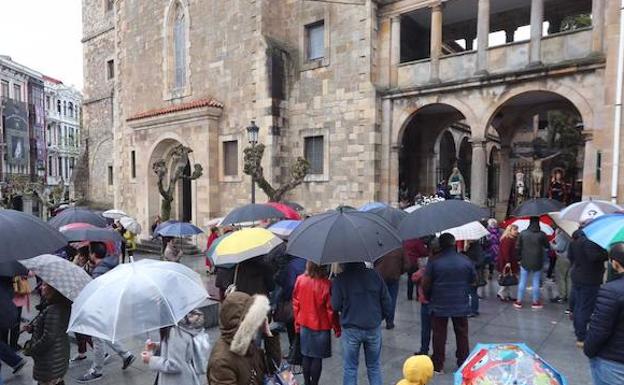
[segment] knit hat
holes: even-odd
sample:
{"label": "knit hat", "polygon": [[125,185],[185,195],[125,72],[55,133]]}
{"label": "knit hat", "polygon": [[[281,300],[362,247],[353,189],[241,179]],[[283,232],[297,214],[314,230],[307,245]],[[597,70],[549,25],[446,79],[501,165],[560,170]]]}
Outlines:
{"label": "knit hat", "polygon": [[404,378],[396,384],[398,385],[427,385],[433,376],[433,363],[429,356],[423,355],[409,357],[405,362],[403,368],[403,374]]}

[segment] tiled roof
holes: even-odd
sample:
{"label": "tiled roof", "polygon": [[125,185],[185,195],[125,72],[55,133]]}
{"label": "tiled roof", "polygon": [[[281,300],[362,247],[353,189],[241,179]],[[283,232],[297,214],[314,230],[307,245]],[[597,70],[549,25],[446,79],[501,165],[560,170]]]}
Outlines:
{"label": "tiled roof", "polygon": [[209,107],[222,108],[225,106],[221,103],[211,98],[203,98],[192,101],[185,103],[177,104],[173,104],[162,108],[149,110],[135,115],[127,119],[127,121],[131,121],[173,113],[188,110],[200,108],[205,107]]}

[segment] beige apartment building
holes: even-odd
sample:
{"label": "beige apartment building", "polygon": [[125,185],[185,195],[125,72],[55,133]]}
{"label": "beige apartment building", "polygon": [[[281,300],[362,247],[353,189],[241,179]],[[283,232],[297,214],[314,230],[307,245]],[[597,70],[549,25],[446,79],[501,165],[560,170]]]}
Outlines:
{"label": "beige apartment building", "polygon": [[[561,167],[562,158],[546,139],[553,111],[562,113],[582,138],[566,179],[584,196],[611,198],[620,9],[616,1],[592,0],[150,0],[83,0],[85,75],[83,109],[83,143],[87,165],[80,188],[84,198],[94,204],[115,206],[139,218],[146,230],[159,212],[160,200],[152,164],[180,143],[192,148],[188,171],[198,162],[205,172],[197,181],[179,183],[173,212],[177,218],[191,220],[200,226],[250,200],[250,177],[243,174],[243,149],[248,145],[246,130],[252,120],[261,128],[259,142],[266,146],[263,166],[269,181],[279,185],[297,156],[305,156],[311,164],[311,175],[289,197],[314,213],[344,203],[357,205],[376,200],[397,203],[400,185],[409,195],[434,193],[437,182],[446,179],[455,165],[462,171],[470,199],[503,215],[515,187],[515,174],[523,171],[528,185],[533,164],[526,157],[551,158],[542,162],[545,192],[553,169]],[[624,178],[619,175],[616,196],[624,196]]]}

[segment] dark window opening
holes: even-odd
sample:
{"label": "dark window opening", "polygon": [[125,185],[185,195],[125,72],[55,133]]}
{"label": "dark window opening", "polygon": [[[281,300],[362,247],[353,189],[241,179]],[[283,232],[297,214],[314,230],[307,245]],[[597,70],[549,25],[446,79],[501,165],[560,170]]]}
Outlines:
{"label": "dark window opening", "polygon": [[430,56],[431,34],[431,12],[430,8],[423,8],[403,15],[401,16],[400,39],[400,62],[407,62],[429,58]]}
{"label": "dark window opening", "polygon": [[114,60],[108,60],[107,63],[107,78],[109,79],[113,79],[115,75],[114,70]]}
{"label": "dark window opening", "polygon": [[304,149],[304,158],[309,162],[310,166],[309,173],[312,174],[324,174],[324,136],[313,136],[305,138]]}
{"label": "dark window opening", "polygon": [[238,175],[238,143],[235,139],[234,141],[227,141],[223,142],[223,168],[223,172],[224,176],[234,176]]}
{"label": "dark window opening", "polygon": [[475,0],[459,0],[445,3],[442,9],[442,55],[450,55],[467,51],[471,51],[476,48],[478,8]]}
{"label": "dark window opening", "polygon": [[548,35],[591,27],[592,25],[592,0],[547,0],[544,5],[544,19],[547,23],[544,29],[544,35]]}
{"label": "dark window opening", "polygon": [[111,186],[113,185],[113,166],[111,165],[109,165],[107,171],[108,169],[108,185]]}
{"label": "dark window opening", "polygon": [[136,178],[136,153],[133,149],[133,151],[131,151],[131,176],[133,179]]}

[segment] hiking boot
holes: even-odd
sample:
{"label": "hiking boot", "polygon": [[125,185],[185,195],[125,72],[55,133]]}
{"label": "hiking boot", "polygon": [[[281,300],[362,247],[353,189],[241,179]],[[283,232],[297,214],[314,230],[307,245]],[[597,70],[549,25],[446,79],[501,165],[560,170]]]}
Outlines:
{"label": "hiking boot", "polygon": [[538,301],[539,302],[534,302],[531,307],[534,310],[538,310],[543,309],[543,305],[542,303]]}
{"label": "hiking boot", "polygon": [[88,383],[97,381],[101,379],[102,379],[103,375],[92,370],[89,370],[86,374],[76,380],[79,383]]}
{"label": "hiking boot", "polygon": [[122,370],[124,370],[131,366],[134,361],[136,360],[136,356],[132,354],[131,353],[128,357],[124,358],[123,363]]}
{"label": "hiking boot", "polygon": [[514,308],[518,309],[522,309],[523,306],[521,302],[517,301],[516,300],[513,304]]}

